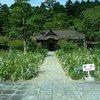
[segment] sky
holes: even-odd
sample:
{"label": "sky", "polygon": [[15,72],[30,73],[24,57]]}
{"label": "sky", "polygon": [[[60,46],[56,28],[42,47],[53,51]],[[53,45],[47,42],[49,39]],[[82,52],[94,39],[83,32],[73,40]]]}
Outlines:
{"label": "sky", "polygon": [[[33,6],[40,6],[42,1],[43,2],[46,0],[30,0],[30,2],[29,3]],[[13,4],[14,2],[14,0],[0,0],[0,3],[3,4],[7,4],[9,6]],[[56,0],[56,2],[60,2],[60,4],[65,5],[65,2],[66,4],[67,0]],[[74,2],[76,0],[71,0]]]}

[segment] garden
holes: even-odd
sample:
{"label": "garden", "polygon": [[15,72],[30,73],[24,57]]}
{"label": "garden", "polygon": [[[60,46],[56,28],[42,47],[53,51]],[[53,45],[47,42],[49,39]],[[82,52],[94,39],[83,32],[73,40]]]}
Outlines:
{"label": "garden", "polygon": [[97,47],[85,49],[83,48],[79,48],[76,44],[65,42],[64,44],[64,40],[62,43],[62,41],[58,44],[62,45],[59,47],[61,47],[60,49],[56,51],[57,57],[58,57],[60,62],[64,69],[66,74],[70,77],[75,80],[82,79],[87,76],[87,72],[83,72],[82,65],[85,64],[95,64],[95,71],[91,71],[91,76],[95,77],[95,79],[100,79],[100,49]]}
{"label": "garden", "polygon": [[37,76],[39,72],[39,67],[42,63],[43,61],[47,51],[45,50],[41,50],[43,51],[39,50],[42,52],[28,52],[28,53],[24,55],[23,52],[24,51],[19,51],[15,50],[11,51],[5,50],[7,51],[1,50],[0,53],[0,81],[11,81],[28,80]]}
{"label": "garden", "polygon": [[[69,0],[67,1],[65,5],[60,4],[60,2],[57,2],[49,3],[53,1],[49,0],[45,0],[49,2],[43,3],[42,2],[40,6],[33,7],[29,2],[31,0],[14,0],[15,2],[9,7],[5,4],[0,4],[0,49],[2,48],[6,50],[0,50],[0,80],[5,81],[10,81],[25,80],[30,79],[38,75],[38,71],[39,67],[43,60],[46,55],[47,51],[42,48],[41,49],[41,44],[38,44],[34,41],[32,41],[32,36],[40,35],[43,34],[42,30],[56,29],[54,30],[72,29],[84,34],[86,38],[86,40],[94,42],[100,41],[100,3],[98,0],[92,1],[84,1],[82,0],[82,2],[77,1],[73,2]],[[90,73],[92,76],[100,78],[100,42],[99,45],[99,49],[98,47],[85,49],[81,47],[80,49],[76,44],[70,43],[63,41],[58,43],[59,47],[60,46],[59,50],[55,51],[65,71],[72,79],[80,79],[85,76],[87,75],[87,73],[83,73],[81,69],[82,65],[85,64],[90,63],[94,63],[96,67],[95,71]]]}

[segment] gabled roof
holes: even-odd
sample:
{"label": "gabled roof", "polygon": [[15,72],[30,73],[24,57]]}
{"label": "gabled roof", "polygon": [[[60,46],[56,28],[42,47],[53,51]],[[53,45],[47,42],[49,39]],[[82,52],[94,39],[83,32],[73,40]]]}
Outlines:
{"label": "gabled roof", "polygon": [[74,30],[53,30],[53,32],[59,36],[59,37],[64,38],[77,39],[81,39],[85,38],[85,35]]}
{"label": "gabled roof", "polygon": [[55,31],[54,33],[51,29],[50,31],[46,32],[46,34],[44,34],[44,38],[46,36],[57,36],[59,35],[55,34]]}
{"label": "gabled roof", "polygon": [[33,37],[33,39],[38,40],[47,40],[51,38],[56,39],[54,40],[58,40],[62,38],[76,39],[81,39],[85,38],[85,35],[74,30],[48,30],[50,31],[45,31],[46,34],[38,36]]}

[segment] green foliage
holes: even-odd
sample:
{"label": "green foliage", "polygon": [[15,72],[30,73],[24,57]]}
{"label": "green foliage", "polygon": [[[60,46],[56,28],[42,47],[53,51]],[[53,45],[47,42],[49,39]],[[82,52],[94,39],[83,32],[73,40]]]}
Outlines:
{"label": "green foliage", "polygon": [[0,51],[0,56],[1,54],[0,59],[0,80],[3,81],[10,81],[23,80],[27,80],[32,78],[38,75],[39,67],[39,66],[42,62],[44,58],[44,55],[39,53],[29,53],[25,55],[23,55],[23,53],[15,51],[10,52],[8,53],[9,52]]}
{"label": "green foliage", "polygon": [[[44,0],[46,1],[40,4],[42,5],[35,7],[34,7],[27,2],[30,0],[15,0],[15,3],[10,6],[12,7],[8,7],[5,3],[4,5],[0,4],[0,35],[7,36],[8,36],[12,39],[21,39],[24,37],[28,37],[29,38],[32,33],[38,32],[43,30],[54,29],[74,29],[82,32],[85,33],[88,40],[99,40],[100,36],[100,2],[96,0],[97,1],[83,1],[81,2],[77,1],[73,2],[70,0],[67,1],[65,5],[66,6],[61,5],[59,2],[55,2],[55,0]],[[47,10],[47,5],[50,8],[48,9]],[[27,41],[29,40],[27,39],[26,39]],[[24,18],[24,22],[23,20]],[[24,35],[25,32],[25,36]]]}
{"label": "green foliage", "polygon": [[9,38],[12,40],[16,39],[20,39],[24,36],[21,34],[21,28],[17,27],[19,28],[12,27],[9,33]]}
{"label": "green foliage", "polygon": [[82,75],[76,72],[72,71],[71,75],[70,73],[69,75],[70,75],[72,79],[77,80],[82,78]]}
{"label": "green foliage", "polygon": [[64,12],[65,10],[63,5],[62,5],[58,2],[56,2],[53,7],[54,12],[59,13],[60,12]]}
{"label": "green foliage", "polygon": [[97,48],[100,49],[100,42],[98,42],[96,46],[93,48]]}
{"label": "green foliage", "polygon": [[54,4],[56,1],[57,0],[45,0],[45,2],[44,2],[47,8],[50,10],[53,8]]}
{"label": "green foliage", "polygon": [[0,34],[4,36],[5,35],[9,32],[9,17],[10,15],[9,8],[5,3],[4,5],[0,5]]}
{"label": "green foliage", "polygon": [[37,52],[44,55],[45,57],[46,55],[48,51],[49,50],[47,50],[43,48],[42,47],[41,43],[36,43],[36,41],[32,40],[31,39],[28,45],[28,50],[29,52],[33,52],[33,53]]}
{"label": "green foliage", "polygon": [[47,54],[48,50],[43,48],[42,49],[42,44],[40,43],[36,43],[36,51],[44,55],[45,57]]}
{"label": "green foliage", "polygon": [[61,50],[57,51],[58,58],[60,59],[61,63],[66,71],[66,74],[67,72],[69,76],[72,76],[70,77],[74,79],[78,79],[82,78],[82,75],[77,72],[79,71],[76,70],[78,66],[82,66],[84,64],[89,64],[94,63],[96,68],[96,70],[94,72],[95,76],[100,78],[100,65],[99,67],[100,63],[100,58],[99,60],[100,56],[100,52],[99,54],[100,50],[98,49],[90,49],[88,50],[80,49],[76,51],[74,51],[67,53]]}
{"label": "green foliage", "polygon": [[47,30],[48,29],[52,29],[57,27],[51,22],[46,22],[44,25],[44,29],[46,29]]}
{"label": "green foliage", "polygon": [[19,40],[11,40],[8,45],[10,46],[8,47],[12,47],[10,48],[18,50],[23,50],[23,41]]}
{"label": "green foliage", "polygon": [[8,45],[9,39],[8,37],[4,36],[0,36],[0,44],[3,45]]}
{"label": "green foliage", "polygon": [[[13,25],[13,27],[21,27],[23,23],[23,20],[22,20],[24,16],[24,12],[23,9],[21,7],[15,7],[11,10],[10,24]],[[12,26],[11,27],[12,27]]]}
{"label": "green foliage", "polygon": [[30,30],[32,31],[35,32],[33,31],[38,31],[43,29],[43,26],[41,25],[43,25],[45,20],[45,16],[40,15],[36,14],[32,16],[27,20],[27,24],[31,26],[31,28],[34,28]]}
{"label": "green foliage", "polygon": [[[95,2],[89,1],[85,2],[85,1],[80,2],[78,1],[73,2],[70,0],[67,1],[65,5],[67,6],[64,6],[59,3],[60,2],[55,2],[55,0],[45,0],[45,2],[41,3],[40,8],[39,6],[35,7],[33,7],[27,2],[30,0],[15,0],[15,3],[11,5],[10,10],[8,6],[4,4],[3,6],[1,3],[0,8],[0,34],[6,35],[4,34],[9,33],[9,29],[12,30],[12,27],[17,28],[22,28],[23,24],[23,20],[21,19],[25,18],[25,23],[29,22],[29,23],[31,26],[31,28],[27,30],[31,30],[31,32],[39,31],[45,29],[43,30],[47,29],[49,24],[50,24],[51,28],[62,29],[66,29],[70,28],[75,25],[74,21],[76,18],[81,19],[81,14],[82,16],[83,12],[89,8],[94,8],[96,6],[100,5],[100,2],[98,1],[93,1]],[[100,14],[95,12],[99,12],[99,7],[97,7],[96,11],[93,11],[93,15],[91,11],[89,14],[85,14],[89,16],[90,16],[89,19],[90,21],[91,19],[96,20],[93,22],[97,22],[96,19],[98,19],[99,15]],[[50,10],[46,9],[46,6],[49,6]],[[93,28],[99,27],[100,25],[96,24],[97,25]],[[92,14],[92,17],[91,17],[90,13]],[[82,18],[81,22],[84,20]],[[46,26],[46,28],[44,27],[42,26]],[[51,21],[52,25],[50,23]],[[79,23],[77,25],[81,23],[79,22]],[[78,27],[80,27],[79,25]],[[98,15],[95,15],[96,14]]]}
{"label": "green foliage", "polygon": [[35,52],[36,52],[36,49],[37,45],[35,41],[34,40],[30,40],[30,42],[28,42],[28,51]]}
{"label": "green foliage", "polygon": [[78,48],[78,46],[74,43],[71,42],[67,42],[67,40],[63,40],[65,39],[58,41],[58,45],[60,48],[61,49],[65,52],[69,52],[75,50],[79,49]]}
{"label": "green foliage", "polygon": [[86,37],[87,40],[90,41],[99,41],[100,37],[100,6],[97,6],[91,9],[87,9],[87,10],[83,12],[81,16],[82,20],[76,20],[79,22],[76,22],[77,24],[76,23],[75,28],[84,33],[85,33]]}

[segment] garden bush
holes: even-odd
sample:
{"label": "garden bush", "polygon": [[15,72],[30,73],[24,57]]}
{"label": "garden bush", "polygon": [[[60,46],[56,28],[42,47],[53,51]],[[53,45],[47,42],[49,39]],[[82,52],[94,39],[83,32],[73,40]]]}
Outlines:
{"label": "garden bush", "polygon": [[20,51],[21,52],[17,51],[13,51],[10,53],[7,51],[3,52],[5,51],[0,51],[0,56],[1,54],[0,59],[0,80],[3,81],[12,81],[21,80],[19,79],[23,80],[27,80],[32,78],[38,75],[39,67],[39,66],[42,62],[44,59],[44,55],[40,53],[30,53],[32,52],[25,54],[27,55],[22,54],[24,53]]}
{"label": "garden bush", "polygon": [[77,80],[82,78],[82,75],[78,73],[73,71],[70,75],[72,79]]}
{"label": "garden bush", "polygon": [[58,57],[66,72],[67,73],[69,73],[67,74],[73,78],[74,76],[74,79],[80,79],[81,77],[79,76],[82,76],[77,74],[79,74],[77,70],[76,72],[76,70],[78,66],[82,66],[84,64],[89,64],[94,63],[96,68],[93,75],[95,76],[93,77],[99,77],[100,79],[100,50],[98,49],[78,49],[80,50],[75,50],[67,53],[62,50],[58,50],[56,53]]}
{"label": "garden bush", "polygon": [[74,44],[76,43],[68,42],[68,40],[60,40],[58,43],[58,45],[60,48],[61,49],[65,52],[69,52],[75,50],[77,50],[79,48],[78,45]]}
{"label": "garden bush", "polygon": [[0,36],[0,45],[8,45],[9,39],[8,37],[4,36]]}
{"label": "garden bush", "polygon": [[11,47],[12,49],[23,50],[24,45],[23,47],[23,41],[19,40],[13,40],[9,41],[9,45],[8,43],[9,47]]}

